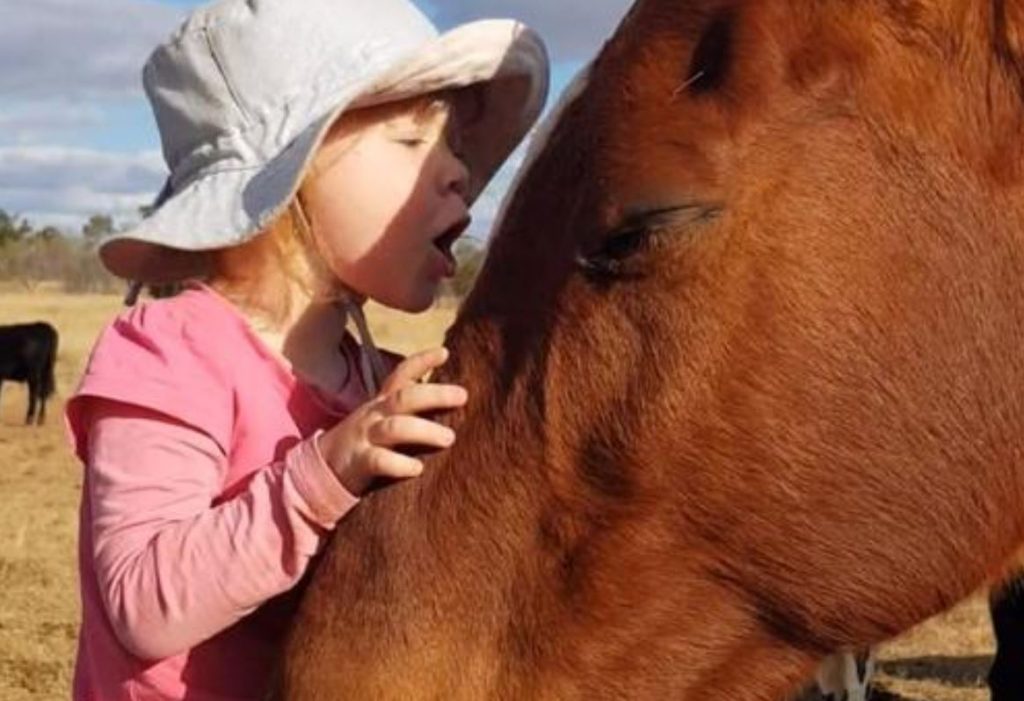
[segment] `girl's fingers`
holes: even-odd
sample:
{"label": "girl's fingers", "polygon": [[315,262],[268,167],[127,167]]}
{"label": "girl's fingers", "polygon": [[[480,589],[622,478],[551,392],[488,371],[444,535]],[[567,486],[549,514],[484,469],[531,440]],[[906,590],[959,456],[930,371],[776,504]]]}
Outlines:
{"label": "girl's fingers", "polygon": [[455,441],[455,432],[451,429],[434,422],[414,416],[396,415],[384,419],[374,424],[368,432],[368,438],[373,445],[384,447],[393,447],[399,445],[413,445],[440,448],[450,447]]}
{"label": "girl's fingers", "polygon": [[423,471],[423,463],[418,459],[400,454],[382,447],[372,447],[365,455],[371,473],[376,477],[386,477],[400,479],[410,478],[419,476]]}
{"label": "girl's fingers", "polygon": [[441,347],[424,351],[411,355],[398,365],[384,383],[381,394],[389,394],[404,386],[415,383],[430,371],[441,366],[447,361],[449,354],[446,348]]}
{"label": "girl's fingers", "polygon": [[468,399],[468,393],[463,387],[455,385],[428,384],[411,384],[401,388],[386,396],[381,407],[384,412],[391,414],[417,414],[432,411],[462,407]]}

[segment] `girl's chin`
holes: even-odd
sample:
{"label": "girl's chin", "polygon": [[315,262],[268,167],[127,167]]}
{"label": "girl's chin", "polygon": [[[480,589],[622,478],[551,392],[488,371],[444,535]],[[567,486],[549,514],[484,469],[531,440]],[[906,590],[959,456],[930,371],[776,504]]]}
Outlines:
{"label": "girl's chin", "polygon": [[431,291],[431,293],[410,303],[406,310],[410,313],[418,313],[426,311],[432,307],[436,298],[436,288]]}
{"label": "girl's chin", "polygon": [[436,299],[438,288],[437,284],[431,285],[423,284],[419,288],[408,290],[406,294],[386,297],[382,296],[375,300],[381,304],[390,308],[407,313],[418,313],[426,311],[432,307]]}

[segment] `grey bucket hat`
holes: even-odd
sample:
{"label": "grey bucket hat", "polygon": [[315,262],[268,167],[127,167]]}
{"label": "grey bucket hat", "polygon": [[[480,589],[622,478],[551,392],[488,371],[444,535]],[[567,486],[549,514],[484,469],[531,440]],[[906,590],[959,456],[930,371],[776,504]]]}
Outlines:
{"label": "grey bucket hat", "polygon": [[202,271],[194,253],[238,245],[257,235],[290,205],[311,158],[333,122],[346,111],[442,90],[479,84],[481,114],[463,134],[464,157],[471,171],[470,198],[476,197],[540,115],[548,91],[548,57],[538,34],[513,20],[484,20],[466,24],[441,34],[409,0],[221,0],[194,12],[171,38],[155,50],[144,67],[143,82],[157,122],[170,175],[152,213],[131,230],[105,240],[99,252],[108,270],[125,279],[155,283],[182,280]]}

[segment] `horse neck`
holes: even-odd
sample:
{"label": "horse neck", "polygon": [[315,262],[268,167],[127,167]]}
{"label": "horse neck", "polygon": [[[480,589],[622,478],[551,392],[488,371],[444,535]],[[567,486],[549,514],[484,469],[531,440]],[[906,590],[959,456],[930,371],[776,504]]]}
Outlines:
{"label": "horse neck", "polygon": [[[495,374],[495,349],[482,334],[466,328],[450,340],[453,360],[439,379],[467,385],[471,398],[468,408],[451,418],[459,439],[447,452],[427,458],[424,476],[375,492],[341,522],[309,588],[294,627],[293,682],[300,689],[307,672],[329,668],[348,697],[360,698],[403,689],[407,680],[412,697],[436,696],[450,698],[482,698],[502,692],[529,698],[531,664],[522,651],[539,649],[539,628],[522,623],[533,619],[543,569],[536,561],[540,506],[546,503],[542,441],[536,433],[538,415],[525,385],[503,386]],[[317,662],[317,654],[343,650],[339,656]],[[457,692],[449,686],[458,679]]]}
{"label": "horse neck", "polygon": [[[490,631],[474,630],[471,639],[490,634],[496,642],[506,633],[505,626],[528,605],[524,594],[535,584],[538,522],[543,505],[549,500],[547,474],[549,462],[544,431],[543,398],[532,378],[535,372],[517,372],[513,381],[488,329],[476,326],[456,329],[450,341],[453,361],[449,376],[438,378],[466,386],[471,397],[466,411],[452,419],[458,438],[452,449],[427,461],[426,474],[414,487],[415,514],[406,522],[420,532],[426,551],[435,554],[437,575],[432,584],[441,596],[449,598],[452,609],[445,608],[448,619],[458,610],[467,611],[466,622],[478,619],[480,610],[492,613],[489,621],[472,624],[493,626]],[[412,589],[423,585],[410,583]]]}

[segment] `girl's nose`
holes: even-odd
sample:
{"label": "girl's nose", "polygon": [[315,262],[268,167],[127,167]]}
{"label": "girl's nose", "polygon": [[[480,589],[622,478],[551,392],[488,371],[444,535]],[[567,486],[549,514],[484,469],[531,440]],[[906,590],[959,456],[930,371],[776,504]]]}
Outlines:
{"label": "girl's nose", "polygon": [[470,179],[470,173],[468,168],[460,156],[448,150],[446,161],[445,180],[444,186],[445,192],[453,192],[464,199],[468,198]]}

